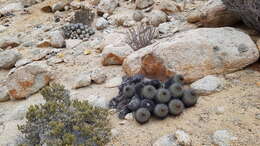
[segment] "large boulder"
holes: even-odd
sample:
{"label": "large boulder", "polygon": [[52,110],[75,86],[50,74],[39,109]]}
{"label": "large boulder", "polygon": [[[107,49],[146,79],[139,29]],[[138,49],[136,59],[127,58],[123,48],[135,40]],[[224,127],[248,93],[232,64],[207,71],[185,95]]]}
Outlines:
{"label": "large boulder", "polygon": [[10,97],[14,99],[22,99],[27,97],[35,93],[45,86],[46,85],[47,85],[52,78],[51,73],[49,68],[45,63],[41,62],[34,62],[32,63],[21,67],[17,69],[12,73],[8,75],[7,82],[7,86]]}
{"label": "large boulder", "polygon": [[18,59],[19,60],[21,58],[21,54],[16,50],[8,50],[0,52],[0,69],[9,69],[13,67],[14,67],[14,66]]}
{"label": "large boulder", "polygon": [[129,75],[144,74],[150,77],[163,80],[177,73],[184,75],[186,82],[190,82],[212,74],[223,74],[238,70],[247,66],[248,65],[253,63],[258,60],[259,56],[258,50],[255,44],[247,34],[230,27],[225,27],[221,28],[201,28],[183,32],[175,35],[171,38],[168,38],[158,43],[148,46],[133,53],[124,60],[123,67],[124,71]]}
{"label": "large boulder", "polygon": [[195,22],[199,22],[204,26],[208,27],[212,27],[229,26],[234,24],[241,20],[239,18],[239,17],[232,12],[228,10],[221,0],[209,0],[205,5],[198,9],[193,12],[189,15],[187,20],[192,23]]}

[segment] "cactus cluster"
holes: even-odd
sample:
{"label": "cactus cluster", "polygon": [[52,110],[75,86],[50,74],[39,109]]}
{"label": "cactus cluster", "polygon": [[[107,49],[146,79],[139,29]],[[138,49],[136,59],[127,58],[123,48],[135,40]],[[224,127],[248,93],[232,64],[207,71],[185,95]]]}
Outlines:
{"label": "cactus cluster", "polygon": [[197,103],[198,97],[195,92],[195,91],[188,87],[184,85],[184,79],[182,75],[176,75],[172,77],[165,82],[160,81],[146,78],[142,75],[136,75],[132,77],[124,77],[122,83],[119,87],[119,95],[110,101],[110,108],[116,108],[119,112],[119,118],[123,119],[127,114],[132,112],[136,121],[142,124],[148,122],[152,115],[160,119],[164,119],[169,115],[177,116],[181,114],[185,108],[192,107]]}
{"label": "cactus cluster", "polygon": [[77,23],[75,24],[69,24],[62,27],[62,29],[64,33],[66,39],[79,39],[84,40],[82,39],[87,39],[96,32],[93,29],[87,25],[85,25],[81,23]]}
{"label": "cactus cluster", "polygon": [[41,92],[46,102],[46,103],[38,105],[34,105],[30,106],[26,114],[26,123],[23,125],[18,125],[18,129],[24,134],[25,138],[21,143],[21,145],[81,145],[102,146],[106,144],[109,140],[110,136],[110,128],[108,122],[108,114],[107,110],[91,106],[87,101],[70,100],[69,90],[65,90],[63,86],[57,84],[53,84],[43,89]]}

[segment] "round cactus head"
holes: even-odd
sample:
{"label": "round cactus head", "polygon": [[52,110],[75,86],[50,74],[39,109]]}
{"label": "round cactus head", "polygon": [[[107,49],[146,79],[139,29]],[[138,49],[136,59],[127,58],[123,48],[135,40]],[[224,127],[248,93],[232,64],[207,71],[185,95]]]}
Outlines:
{"label": "round cactus head", "polygon": [[154,115],[159,118],[163,118],[167,117],[169,110],[167,105],[163,104],[157,104],[154,109]]}
{"label": "round cactus head", "polygon": [[149,99],[153,99],[155,97],[156,93],[157,93],[156,88],[151,85],[146,85],[142,90],[142,96],[145,98]]}
{"label": "round cactus head", "polygon": [[139,98],[134,98],[128,103],[127,108],[132,111],[136,111],[140,106],[141,102]]}
{"label": "round cactus head", "polygon": [[149,110],[145,108],[140,108],[135,112],[134,117],[138,123],[142,124],[148,122],[151,116],[151,114]]}
{"label": "round cactus head", "polygon": [[170,92],[169,91],[169,90],[162,88],[158,90],[156,97],[156,101],[160,103],[166,103],[170,100],[171,96]]}
{"label": "round cactus head", "polygon": [[178,83],[175,83],[171,85],[169,89],[171,93],[171,95],[175,98],[181,98],[182,97],[184,92],[183,89],[182,85]]}
{"label": "round cactus head", "polygon": [[177,99],[174,99],[170,101],[168,105],[170,114],[174,115],[175,116],[179,115],[183,112],[184,108],[184,105],[181,100]]}
{"label": "round cactus head", "polygon": [[195,105],[197,103],[198,97],[196,93],[193,89],[186,89],[184,92],[184,94],[182,98],[182,101],[186,107],[190,107]]}
{"label": "round cactus head", "polygon": [[133,97],[135,93],[135,89],[133,85],[128,85],[124,87],[123,92],[124,96],[128,98],[129,98]]}
{"label": "round cactus head", "polygon": [[176,83],[183,84],[184,82],[184,77],[182,75],[178,74],[174,76],[174,82]]}

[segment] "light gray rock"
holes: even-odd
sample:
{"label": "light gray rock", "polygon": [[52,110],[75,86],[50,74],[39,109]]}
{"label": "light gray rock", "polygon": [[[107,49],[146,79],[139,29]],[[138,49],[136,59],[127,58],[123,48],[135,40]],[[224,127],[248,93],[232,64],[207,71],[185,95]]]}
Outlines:
{"label": "light gray rock", "polygon": [[148,7],[154,4],[154,0],[136,0],[135,2],[136,8],[141,9],[143,9]]}
{"label": "light gray rock", "polygon": [[65,40],[64,35],[62,31],[55,31],[50,33],[50,38],[52,47],[57,48],[61,48],[65,46]]}
{"label": "light gray rock", "polygon": [[190,134],[188,134],[185,132],[181,130],[177,130],[175,133],[176,143],[177,141],[178,145],[185,146],[191,146],[192,145],[192,141],[189,135]]}
{"label": "light gray rock", "polygon": [[107,27],[109,23],[105,18],[101,17],[102,18],[98,18],[96,22],[96,26],[97,30],[101,30],[106,28]]}
{"label": "light gray rock", "polygon": [[21,66],[23,66],[32,62],[32,60],[30,59],[28,59],[24,58],[26,59],[22,59],[18,60],[15,64],[16,69],[17,68]]}
{"label": "light gray rock", "polygon": [[149,17],[150,22],[152,25],[157,27],[158,26],[162,23],[163,23],[167,21],[167,14],[162,11],[158,10],[154,10],[149,14],[148,18]]}
{"label": "light gray rock", "polygon": [[73,80],[73,87],[71,88],[76,89],[84,87],[91,85],[91,80],[90,73],[82,73],[78,75],[75,75],[75,78]]}
{"label": "light gray rock", "polygon": [[82,44],[82,40],[78,39],[69,39],[65,41],[66,47],[68,49],[72,49],[79,45],[81,42]]}
{"label": "light gray rock", "polygon": [[95,69],[97,70],[92,71],[90,75],[91,76],[91,80],[95,83],[99,84],[104,83],[107,77],[105,73],[103,73],[105,72],[100,69]]}
{"label": "light gray rock", "polygon": [[200,95],[208,95],[215,92],[220,91],[223,87],[223,85],[221,79],[217,77],[212,75],[209,75],[191,84],[191,87],[196,90],[196,92]]}
{"label": "light gray rock", "polygon": [[87,97],[87,101],[92,105],[98,107],[105,108],[103,109],[108,109],[109,102],[105,97],[101,97],[96,95],[91,95]]}
{"label": "light gray rock", "polygon": [[111,135],[112,137],[116,137],[120,135],[120,131],[118,129],[114,128],[112,129],[111,130]]}
{"label": "light gray rock", "polygon": [[130,121],[134,120],[133,113],[130,113],[126,115],[125,118],[126,120]]}
{"label": "light gray rock", "polygon": [[2,25],[0,25],[0,33],[4,32],[4,31],[8,28]]}
{"label": "light gray rock", "polygon": [[3,86],[0,86],[0,102],[4,102],[10,100],[10,96],[9,98],[7,87]]}
{"label": "light gray rock", "polygon": [[1,37],[0,40],[0,48],[4,49],[17,47],[18,45],[19,47],[20,43],[18,39],[14,37]]}
{"label": "light gray rock", "polygon": [[24,8],[21,2],[16,2],[18,3],[10,3],[6,5],[0,7],[0,14],[5,14],[14,12],[19,11],[25,10],[24,9]]}
{"label": "light gray rock", "polygon": [[13,67],[14,67],[15,64],[17,60],[19,60],[21,58],[21,54],[16,50],[8,50],[0,52],[0,69],[9,69]]}
{"label": "light gray rock", "polygon": [[53,75],[52,77],[51,71],[48,65],[43,62],[34,62],[24,66],[23,66],[17,69],[12,73],[8,75],[6,85],[7,86],[10,97],[14,99],[23,99],[35,93],[48,84],[50,80],[52,80]]}
{"label": "light gray rock", "polygon": [[260,113],[259,113],[255,115],[255,118],[258,120],[260,120]]}
{"label": "light gray rock", "polygon": [[120,86],[120,85],[122,82],[122,78],[120,77],[117,77],[113,78],[109,80],[106,82],[105,87],[110,88],[112,88]]}
{"label": "light gray rock", "polygon": [[255,62],[259,59],[259,52],[253,40],[245,33],[237,30],[238,29],[227,27],[221,28],[201,28],[178,33],[172,37],[162,40],[158,43],[156,43],[136,51],[129,55],[124,59],[123,68],[127,75],[143,74],[151,77],[164,80],[177,73],[184,75],[185,81],[190,83],[208,75],[217,74],[226,74],[243,68]]}
{"label": "light gray rock", "polygon": [[177,142],[176,141],[175,136],[172,134],[168,135],[166,135],[161,137],[153,143],[153,146],[178,146]]}
{"label": "light gray rock", "polygon": [[58,2],[53,5],[52,6],[52,12],[60,11],[64,10],[64,7],[68,4],[64,1],[59,1],[61,2]]}
{"label": "light gray rock", "polygon": [[231,141],[236,139],[237,138],[233,136],[226,130],[219,130],[215,132],[212,137],[213,141],[213,143],[219,146],[229,146],[231,145]]}
{"label": "light gray rock", "polygon": [[220,115],[224,113],[225,112],[225,108],[223,106],[219,106],[218,108],[217,106],[215,110],[216,114]]}
{"label": "light gray rock", "polygon": [[100,3],[98,5],[98,11],[100,12],[107,13],[111,13],[109,14],[113,13],[114,9],[115,10],[119,3],[118,0],[100,0]]}
{"label": "light gray rock", "polygon": [[142,11],[135,11],[133,14],[133,19],[136,21],[141,21],[144,17],[144,13],[143,15]]}

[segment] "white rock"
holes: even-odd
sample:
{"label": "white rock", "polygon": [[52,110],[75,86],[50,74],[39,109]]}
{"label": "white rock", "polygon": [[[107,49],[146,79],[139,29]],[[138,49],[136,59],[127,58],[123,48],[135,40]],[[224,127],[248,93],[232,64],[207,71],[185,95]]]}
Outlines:
{"label": "white rock", "polygon": [[73,80],[74,84],[73,82],[73,87],[71,88],[77,89],[83,87],[85,87],[91,85],[91,80],[90,73],[82,73],[78,75],[75,75],[75,78]]}
{"label": "white rock", "polygon": [[218,145],[219,146],[230,146],[230,143],[231,141],[236,139],[236,137],[234,137],[226,130],[219,130],[215,132],[212,137],[213,139],[214,144]]}
{"label": "white rock", "polygon": [[111,133],[112,137],[116,137],[120,135],[120,131],[118,129],[114,128],[112,130],[111,128]]}
{"label": "white rock", "polygon": [[222,83],[221,79],[218,78],[218,77],[211,75],[209,75],[191,84],[191,87],[197,91],[199,93],[197,94],[204,95],[208,95],[214,92],[219,91],[222,87]]}
{"label": "white rock", "polygon": [[178,144],[176,142],[175,136],[172,134],[168,135],[166,135],[161,137],[153,143],[153,146],[178,146]]}
{"label": "white rock", "polygon": [[106,109],[108,108],[109,102],[105,97],[102,97],[94,95],[91,95],[87,97],[87,101],[92,105],[98,107],[100,107]]}
{"label": "white rock", "polygon": [[4,6],[0,7],[0,14],[3,14],[10,13],[18,11],[22,11],[24,8],[21,2],[16,2],[18,3],[11,3]]}
{"label": "white rock", "polygon": [[8,28],[2,25],[0,25],[0,33],[4,32],[4,31]]}
{"label": "white rock", "polygon": [[24,58],[26,59],[21,59],[16,62],[15,67],[17,68],[21,66],[23,66],[32,62],[32,61],[33,60],[29,59]]}
{"label": "white rock", "polygon": [[185,132],[181,130],[177,130],[175,133],[175,137],[178,144],[182,146],[191,146],[192,145],[192,141],[189,135],[190,134],[188,134]]}
{"label": "white rock", "polygon": [[259,113],[255,115],[255,118],[258,120],[260,120],[260,113]]}
{"label": "white rock", "polygon": [[134,113],[128,113],[125,117],[125,119],[130,121],[134,119],[133,114]]}
{"label": "white rock", "polygon": [[222,106],[218,107],[216,107],[215,111],[216,109],[216,114],[218,114],[219,115],[224,113],[225,112],[225,108]]}
{"label": "white rock", "polygon": [[50,35],[51,43],[52,47],[56,48],[60,48],[64,47],[65,43],[65,40],[64,35],[62,31],[53,31],[55,32],[51,32]]}
{"label": "white rock", "polygon": [[69,39],[65,41],[66,45],[67,50],[68,49],[72,49],[79,45],[81,42],[82,44],[82,40],[76,39]]}
{"label": "white rock", "polygon": [[114,78],[113,78],[107,81],[105,85],[107,88],[112,88],[120,86],[120,85],[122,82],[122,78],[120,77],[116,77]]}
{"label": "white rock", "polygon": [[0,69],[9,69],[13,67],[15,65],[16,61],[20,59],[21,58],[21,54],[16,50],[8,50],[0,52]]}
{"label": "white rock", "polygon": [[167,14],[162,11],[158,10],[154,10],[149,14],[148,18],[149,16],[150,22],[152,25],[157,27],[158,26],[162,23],[166,22],[167,20]]}
{"label": "white rock", "polygon": [[62,1],[56,3],[52,6],[52,10],[53,12],[60,11],[64,10],[65,5],[66,7],[66,2]]}
{"label": "white rock", "polygon": [[96,26],[97,30],[101,30],[107,27],[109,23],[108,22],[105,18],[101,17],[102,18],[98,18],[96,22]]}
{"label": "white rock", "polygon": [[4,102],[10,100],[10,96],[9,98],[7,87],[3,86],[0,86],[0,102]]}
{"label": "white rock", "polygon": [[100,84],[105,82],[105,81],[107,77],[105,73],[100,69],[95,69],[97,70],[92,71],[90,77],[91,75],[91,80],[95,82],[94,83]]}

